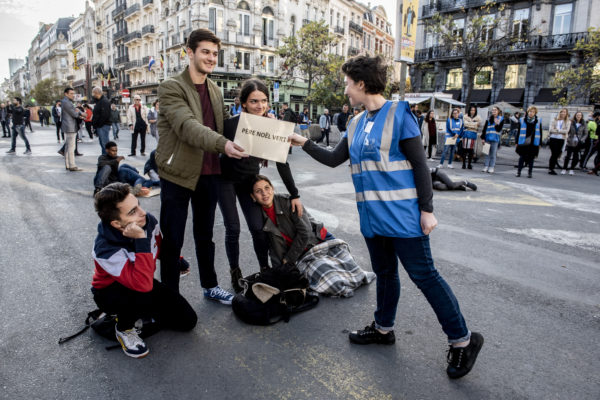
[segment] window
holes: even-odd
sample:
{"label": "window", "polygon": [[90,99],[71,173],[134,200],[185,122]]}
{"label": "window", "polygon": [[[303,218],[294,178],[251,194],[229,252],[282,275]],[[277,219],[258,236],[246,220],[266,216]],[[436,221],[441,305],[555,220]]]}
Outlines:
{"label": "window", "polygon": [[513,18],[512,33],[515,38],[519,38],[524,39],[528,36],[529,18],[529,9],[525,9],[515,10],[514,16]]}
{"label": "window", "polygon": [[493,14],[489,14],[485,16],[484,15],[483,20],[485,25],[483,26],[482,27],[481,37],[481,41],[485,42],[489,40],[493,39],[494,34],[492,25],[494,20],[494,16]]}
{"label": "window", "polygon": [[223,30],[223,10],[212,7],[209,10],[209,29],[216,35]]}
{"label": "window", "polygon": [[240,14],[239,17],[239,33],[240,35],[249,36],[250,34],[250,15],[248,14]]}
{"label": "window", "polygon": [[474,89],[492,89],[493,70],[491,66],[486,66],[481,69],[475,76],[474,83]]}
{"label": "window", "polygon": [[248,70],[250,69],[250,53],[246,52],[245,54],[244,52],[244,60],[243,69]]}
{"label": "window", "polygon": [[554,63],[552,64],[546,64],[544,71],[544,84],[548,87],[552,87],[554,83],[553,82],[555,76],[557,72],[561,72],[571,67],[569,63]]}
{"label": "window", "polygon": [[466,19],[462,18],[461,19],[457,19],[453,21],[452,28],[452,35],[456,38],[457,42],[462,42],[462,40],[464,36],[464,28],[465,20]]}
{"label": "window", "polygon": [[566,4],[556,5],[554,9],[553,35],[569,33],[570,31],[571,20],[572,8],[572,3]]}
{"label": "window", "polygon": [[61,68],[66,68],[67,66],[67,59],[64,57],[63,56],[60,60],[60,64]]}
{"label": "window", "polygon": [[426,91],[434,91],[434,89],[436,74],[432,71],[428,71],[423,75],[422,80],[421,90]]}
{"label": "window", "polygon": [[330,27],[333,27],[333,17],[334,13],[332,8],[330,11]]}
{"label": "window", "polygon": [[274,60],[274,56],[269,56],[268,59],[268,72],[273,73],[274,73],[274,64],[275,64]]}
{"label": "window", "polygon": [[507,65],[505,76],[505,83],[504,87],[509,89],[520,88],[524,88],[527,68],[526,64],[515,64],[511,65]]}
{"label": "window", "polygon": [[461,68],[455,68],[457,69],[453,69],[449,70],[447,75],[446,90],[459,89],[463,88],[462,87],[462,76],[463,72]]}
{"label": "window", "polygon": [[292,15],[290,18],[290,23],[291,35],[292,37],[295,36],[296,26],[296,21],[295,16]]}
{"label": "window", "polygon": [[224,50],[222,49],[220,49],[218,55],[218,61],[217,66],[220,67],[224,67]]}

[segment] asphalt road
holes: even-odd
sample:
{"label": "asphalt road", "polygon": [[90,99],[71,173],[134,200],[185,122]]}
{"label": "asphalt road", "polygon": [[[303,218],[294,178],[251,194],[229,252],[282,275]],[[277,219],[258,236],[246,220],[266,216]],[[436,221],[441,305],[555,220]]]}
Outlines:
{"label": "asphalt road", "polygon": [[[91,254],[98,219],[93,210],[92,181],[100,149],[97,142],[84,142],[79,148],[85,155],[76,159],[83,172],[66,172],[53,131],[34,124],[35,133],[29,135],[34,154],[26,156],[19,140],[16,156],[5,155],[10,139],[0,139],[0,399],[165,399],[502,399],[600,399],[600,217],[600,179],[579,172],[574,176],[551,176],[536,168],[533,179],[513,177],[514,150],[502,148],[496,175],[482,174],[479,169],[449,171],[453,177],[472,180],[480,187],[477,192],[436,192],[434,204],[439,226],[430,236],[437,267],[456,293],[470,330],[482,332],[486,341],[473,372],[459,381],[450,381],[445,374],[447,343],[433,312],[405,272],[401,270],[402,292],[396,323],[397,345],[359,347],[348,342],[347,331],[369,325],[375,305],[375,284],[359,289],[351,299],[323,298],[317,308],[270,327],[251,327],[240,322],[226,306],[203,300],[195,265],[192,232],[188,223],[183,255],[192,261],[192,273],[181,281],[181,291],[198,313],[199,325],[190,333],[161,332],[147,340],[151,354],[142,360],[129,359],[119,350],[105,351],[109,342],[89,332],[59,347],[57,339],[81,328],[87,312],[95,308],[89,289],[93,270]],[[370,270],[367,251],[360,232],[348,166],[332,169],[318,164],[297,148],[289,158],[305,206],[336,235],[349,243],[359,264]],[[230,287],[222,220],[218,211],[214,234],[217,250],[217,272],[223,287]],[[241,243],[243,273],[248,274],[259,270],[244,222]],[[142,207],[158,216],[160,197],[141,199]],[[263,171],[275,180],[278,190],[285,190],[273,165]],[[129,132],[120,132],[121,154],[128,154]],[[140,169],[145,159],[139,156],[126,161]],[[155,139],[148,137],[149,149],[156,147]]]}

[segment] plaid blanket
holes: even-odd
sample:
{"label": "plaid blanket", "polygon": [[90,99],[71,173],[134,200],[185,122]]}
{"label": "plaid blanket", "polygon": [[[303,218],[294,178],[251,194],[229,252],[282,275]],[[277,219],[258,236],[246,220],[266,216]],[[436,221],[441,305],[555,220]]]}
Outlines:
{"label": "plaid blanket", "polygon": [[311,289],[319,293],[333,296],[350,297],[354,295],[354,290],[364,284],[368,284],[374,280],[376,275],[372,272],[365,271],[357,265],[350,252],[348,244],[340,239],[333,239],[319,244],[313,247],[305,253],[297,263],[298,269],[308,278]]}

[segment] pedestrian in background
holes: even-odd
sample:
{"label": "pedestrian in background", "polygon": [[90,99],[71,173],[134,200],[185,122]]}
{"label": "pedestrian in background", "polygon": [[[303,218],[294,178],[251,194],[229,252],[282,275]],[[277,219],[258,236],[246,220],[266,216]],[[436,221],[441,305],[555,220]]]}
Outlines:
{"label": "pedestrian in background", "polygon": [[306,106],[301,114],[300,112],[300,122],[299,126],[301,134],[306,137],[310,137],[309,128],[311,124],[310,116],[309,115],[309,111],[307,107]]}
{"label": "pedestrian in background", "polygon": [[129,107],[127,113],[128,126],[132,133],[131,152],[128,156],[136,156],[137,141],[138,135],[140,138],[140,154],[145,157],[145,137],[148,130],[148,118],[147,120],[148,109],[141,104],[141,97],[138,95],[134,95],[134,104]]}
{"label": "pedestrian in background", "polygon": [[113,104],[115,103],[111,104],[111,123],[112,127],[113,139],[116,140],[118,139],[118,135],[120,128],[120,113],[115,104]]}
{"label": "pedestrian in background", "polygon": [[319,119],[319,123],[321,130],[321,135],[320,139],[317,140],[317,143],[322,142],[324,138],[326,141],[326,145],[329,149],[330,146],[329,137],[331,126],[331,117],[329,114],[329,110],[325,107],[324,112]]}
{"label": "pedestrian in background", "polygon": [[2,126],[3,134],[2,138],[3,137],[10,137],[10,127],[8,113],[8,109],[5,103],[0,103],[0,122]]}
{"label": "pedestrian in background", "polygon": [[[568,170],[569,175],[574,175],[574,169],[579,162],[580,152],[588,136],[588,130],[586,121],[584,119],[582,112],[578,111],[575,114],[571,123],[566,142],[566,156],[565,156],[563,169],[560,174],[565,175]],[[572,159],[571,167],[569,169],[569,163]]]}
{"label": "pedestrian in background", "polygon": [[92,139],[93,141],[93,131],[92,126],[93,112],[91,106],[88,105],[90,104],[84,104],[83,107],[85,114],[84,122],[85,128],[91,140]]}
{"label": "pedestrian in background", "polygon": [[62,132],[61,125],[61,103],[59,99],[52,108],[52,115],[55,126],[56,127],[57,143],[60,143],[61,137],[64,142],[65,138],[63,130]]}
{"label": "pedestrian in background", "polygon": [[158,142],[158,132],[157,125],[159,110],[159,101],[157,100],[153,103],[153,107],[148,111],[147,118],[150,125],[150,133]]}
{"label": "pedestrian in background", "polygon": [[[584,171],[587,171],[587,163],[593,154],[598,152],[598,144],[599,142],[597,132],[598,125],[600,125],[600,112],[595,112],[591,117],[587,124],[588,128],[588,144],[586,144],[586,149],[584,150],[584,154],[582,158],[581,166]],[[597,156],[594,165],[598,164],[598,158]]]}
{"label": "pedestrian in background", "polygon": [[432,154],[432,150],[434,154],[437,149],[437,125],[434,110],[430,110],[426,113],[422,127],[422,132],[424,139],[424,146],[426,146],[428,158],[428,161],[433,161]]}
{"label": "pedestrian in background", "polygon": [[31,112],[30,107],[31,106],[27,105],[24,110],[24,128],[29,127],[31,133],[33,133],[34,132],[32,128],[31,121]]}
{"label": "pedestrian in background", "polygon": [[528,178],[532,178],[532,174],[534,163],[534,159],[538,156],[542,135],[542,124],[541,119],[537,117],[538,109],[534,106],[530,106],[527,110],[527,115],[520,120],[520,127],[519,134],[515,150],[519,154],[518,169],[516,174],[517,178],[521,176],[521,172],[526,162],[528,166]]}
{"label": "pedestrian in background", "polygon": [[548,173],[551,175],[557,175],[554,169],[557,165],[560,168],[558,161],[562,152],[565,141],[570,130],[571,121],[569,119],[569,114],[567,108],[562,108],[557,117],[551,121],[549,132],[549,144],[551,152],[551,156],[549,162],[549,169]]}
{"label": "pedestrian in background", "polygon": [[106,154],[105,146],[109,141],[109,137],[111,126],[111,108],[109,100],[104,95],[101,87],[94,87],[92,91],[92,96],[97,100],[93,110],[92,124],[99,139],[99,143],[101,147],[101,154]]}
{"label": "pedestrian in background", "polygon": [[44,125],[44,112],[42,107],[39,107],[37,112],[39,121],[40,122],[40,126],[43,127]]}
{"label": "pedestrian in background", "polygon": [[5,153],[10,154],[16,154],[16,141],[18,135],[24,141],[26,148],[25,154],[31,154],[31,150],[29,142],[25,134],[25,110],[22,106],[22,99],[16,96],[13,100],[13,104],[11,108],[12,124],[12,133],[11,148]]}
{"label": "pedestrian in background", "polygon": [[347,127],[347,125],[352,116],[352,114],[350,113],[348,104],[344,104],[342,107],[342,112],[338,114],[337,125],[338,129],[340,133],[340,137],[341,137],[345,134]]}
{"label": "pedestrian in background", "polygon": [[484,168],[483,168],[482,172],[494,173],[494,170],[496,159],[497,150],[499,145],[500,137],[504,123],[504,119],[501,110],[497,107],[493,107],[491,115],[485,123],[481,137],[484,145],[488,143],[489,147],[488,153],[485,158]]}
{"label": "pedestrian in background", "polygon": [[464,130],[462,136],[463,156],[462,170],[468,167],[468,169],[472,169],[472,162],[474,154],[474,148],[477,140],[477,136],[481,122],[481,117],[477,115],[477,108],[474,106],[470,106],[469,111],[463,118],[464,122]]}
{"label": "pedestrian in background", "polygon": [[509,144],[510,146],[510,138],[514,138],[516,143],[519,135],[520,133],[520,119],[521,117],[520,112],[515,112],[509,119],[510,123],[510,127]]}
{"label": "pedestrian in background", "polygon": [[452,169],[453,168],[452,164],[456,147],[456,144],[463,132],[464,126],[463,120],[460,117],[460,108],[454,108],[451,113],[451,116],[447,119],[445,141],[441,158],[440,163],[437,168],[443,168],[444,161],[446,156],[449,155],[448,162],[448,168]]}
{"label": "pedestrian in background", "polygon": [[63,152],[65,159],[65,166],[68,171],[81,171],[81,169],[76,166],[74,157],[76,152],[76,137],[78,130],[77,125],[77,121],[86,117],[85,113],[73,106],[73,101],[75,94],[74,89],[68,86],[64,91],[64,96],[61,103],[62,117],[62,128],[66,137],[62,152]]}

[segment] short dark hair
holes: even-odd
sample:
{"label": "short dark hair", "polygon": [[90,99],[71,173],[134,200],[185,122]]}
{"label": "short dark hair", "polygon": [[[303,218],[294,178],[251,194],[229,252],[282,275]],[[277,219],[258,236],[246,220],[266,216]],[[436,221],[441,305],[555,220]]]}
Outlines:
{"label": "short dark hair", "polygon": [[288,106],[290,105],[286,102],[285,102],[283,103],[282,104],[282,105],[287,106]]}
{"label": "short dark hair", "polygon": [[218,48],[221,49],[221,40],[211,31],[202,27],[191,32],[187,40],[186,46],[194,52],[198,46],[199,43],[203,41],[208,41],[217,44]]}
{"label": "short dark hair", "polygon": [[108,224],[112,221],[120,219],[120,210],[118,209],[117,204],[123,202],[127,196],[131,193],[131,186],[124,183],[116,182],[106,186],[94,196],[94,203],[95,209],[102,222]]}
{"label": "short dark hair", "polygon": [[248,182],[248,188],[251,194],[252,192],[253,194],[253,188],[256,183],[261,181],[265,181],[272,187],[274,186],[273,185],[269,178],[263,175],[257,174],[252,177]]}
{"label": "short dark hair", "polygon": [[596,118],[600,117],[600,112],[596,111],[598,112],[594,112],[592,116],[595,118]]}
{"label": "short dark hair", "polygon": [[65,94],[69,92],[70,91],[75,90],[71,87],[66,87],[64,90],[64,92]]}
{"label": "short dark hair", "polygon": [[16,99],[18,103],[21,104],[22,104],[22,99],[19,97],[14,97],[15,101]]}
{"label": "short dark hair", "polygon": [[156,100],[152,103],[155,108],[156,106],[156,104],[159,103],[159,100]]}
{"label": "short dark hair", "polygon": [[267,96],[267,99],[269,99],[269,91],[267,87],[264,82],[259,79],[252,78],[245,81],[242,86],[239,98],[241,104],[246,103],[248,98],[251,93],[257,90],[263,93]]}
{"label": "short dark hair", "polygon": [[387,83],[387,67],[384,63],[383,59],[379,56],[374,57],[362,56],[357,56],[346,61],[342,66],[342,72],[356,82],[363,81],[365,86],[365,92],[368,94],[379,94],[384,91]]}
{"label": "short dark hair", "polygon": [[115,147],[118,145],[113,141],[109,141],[104,145],[105,149],[109,149],[110,148]]}

